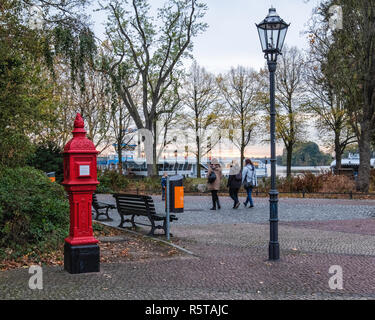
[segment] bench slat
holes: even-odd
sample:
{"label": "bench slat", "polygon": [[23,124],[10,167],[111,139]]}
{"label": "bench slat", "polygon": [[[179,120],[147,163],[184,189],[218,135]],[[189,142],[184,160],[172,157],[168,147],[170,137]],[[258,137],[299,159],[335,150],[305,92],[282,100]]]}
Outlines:
{"label": "bench slat", "polygon": [[[125,208],[130,208],[134,210],[146,210],[147,212],[147,207],[145,206],[138,205],[134,204],[124,203],[119,202],[118,205],[119,206]],[[155,212],[155,208],[153,207],[149,208],[149,209],[151,213]]]}

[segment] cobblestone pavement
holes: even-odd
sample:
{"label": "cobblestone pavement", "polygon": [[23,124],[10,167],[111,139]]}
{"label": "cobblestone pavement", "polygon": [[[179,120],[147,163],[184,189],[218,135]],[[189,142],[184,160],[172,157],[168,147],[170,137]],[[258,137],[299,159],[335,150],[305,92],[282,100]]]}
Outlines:
{"label": "cobblestone pavement", "polygon": [[[281,199],[279,208],[281,219],[279,234],[281,253],[281,260],[277,262],[268,262],[267,257],[269,227],[267,223],[268,217],[268,201],[264,199],[256,199],[256,208],[231,211],[229,199],[222,199],[223,210],[214,212],[201,209],[209,207],[209,197],[185,197],[186,212],[179,215],[180,219],[171,226],[174,235],[184,247],[195,254],[140,262],[132,262],[101,265],[101,272],[92,274],[71,275],[63,271],[61,267],[44,267],[43,279],[44,289],[33,291],[28,288],[29,273],[27,269],[19,269],[0,273],[0,299],[140,299],[144,300],[171,299],[239,299],[375,299],[375,238],[373,226],[375,218],[371,217],[375,209],[375,202],[299,199]],[[343,270],[343,290],[330,290],[328,282],[331,276],[328,269],[334,265],[340,265]],[[156,197],[157,208],[163,208],[160,199]],[[111,216],[116,219],[113,224],[117,223],[117,213],[111,211]],[[109,196],[100,196],[101,201],[110,200]]]}
{"label": "cobblestone pavement", "polygon": [[[281,222],[302,221],[300,222],[313,221],[345,220],[360,219],[367,219],[371,217],[375,217],[375,200],[369,200],[363,201],[359,200],[303,199],[281,198],[279,202],[279,218]],[[257,223],[268,223],[269,217],[269,200],[265,198],[255,198],[255,209],[244,208],[242,204],[238,210],[233,210],[233,201],[228,197],[221,197],[222,210],[212,211],[208,210],[212,206],[210,197],[188,196],[184,199],[185,205],[185,213],[177,215],[180,219],[172,224],[175,225],[195,225],[218,224]],[[158,212],[163,212],[165,203],[161,201],[161,197],[157,196],[153,198]],[[108,195],[98,195],[99,201],[104,201],[110,203],[115,203],[114,197]],[[120,217],[115,209],[109,214],[114,220],[113,225],[118,225],[120,222]],[[246,198],[240,198],[241,204]]]}

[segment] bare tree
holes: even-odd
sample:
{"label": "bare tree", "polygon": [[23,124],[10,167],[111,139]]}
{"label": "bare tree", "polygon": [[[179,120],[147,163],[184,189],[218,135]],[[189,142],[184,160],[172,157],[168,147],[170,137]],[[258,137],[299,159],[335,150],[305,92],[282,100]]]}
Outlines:
{"label": "bare tree", "polygon": [[237,68],[233,68],[226,74],[224,76],[220,75],[217,80],[221,94],[227,106],[228,117],[224,118],[224,126],[233,129],[241,131],[239,137],[235,135],[231,137],[231,140],[240,151],[241,165],[241,169],[242,171],[245,154],[245,150],[252,138],[252,134],[259,123],[258,112],[260,110],[258,100],[259,85],[258,74],[253,70],[238,66]]}
{"label": "bare tree", "polygon": [[[211,139],[211,136],[208,131],[217,121],[218,116],[214,109],[215,104],[218,100],[219,96],[218,90],[214,76],[194,62],[191,68],[190,73],[185,83],[184,88],[185,93],[184,100],[186,107],[186,111],[183,115],[183,123],[186,129],[190,129],[194,132],[195,144],[195,151],[192,152],[196,155],[197,165],[197,178],[201,177],[200,169],[201,159],[205,154],[209,153],[214,146],[218,141],[218,139],[215,140]],[[205,145],[209,146],[205,153],[203,150]]]}
{"label": "bare tree", "polygon": [[[350,124],[350,118],[346,110],[346,101],[344,94],[341,90],[337,90],[323,74],[321,70],[326,62],[319,57],[313,48],[310,53],[311,59],[307,65],[306,72],[306,76],[308,93],[305,104],[305,110],[311,114],[316,118],[316,124],[321,138],[326,145],[335,151],[336,169],[340,171],[342,156],[348,145],[356,142],[356,137]],[[319,46],[320,51],[323,46]]]}
{"label": "bare tree", "polygon": [[[359,147],[360,163],[356,185],[358,191],[368,192],[370,184],[371,154],[371,140],[375,131],[375,11],[373,1],[361,0],[331,0],[322,2],[315,16],[318,20],[317,27],[311,28],[310,32],[311,40],[323,44],[325,38],[321,35],[330,34],[326,56],[327,62],[324,69],[324,74],[335,87],[341,89],[346,101],[346,108],[350,118],[350,123],[356,135]],[[330,9],[332,5],[340,5],[343,12],[344,29],[333,31],[330,25],[331,13]]]}
{"label": "bare tree", "polygon": [[110,80],[105,74],[89,69],[86,72],[85,90],[83,91],[72,90],[74,108],[78,109],[85,120],[89,139],[93,140],[96,147],[102,152],[109,147],[113,139],[113,135],[110,129],[111,120],[114,115],[111,111],[112,107],[112,90]]}
{"label": "bare tree", "polygon": [[[160,126],[154,128],[154,132],[156,133],[156,145],[159,146],[156,156],[157,161],[159,160],[161,155],[164,151],[167,146],[173,142],[169,138],[169,134],[171,129],[180,127],[181,114],[182,110],[182,98],[179,92],[179,83],[176,81],[174,85],[163,97],[158,108],[157,122],[154,122]],[[160,136],[163,139],[160,142]]]}
{"label": "bare tree", "polygon": [[111,114],[112,112],[111,121],[111,126],[114,133],[115,146],[116,152],[118,156],[118,171],[121,175],[123,172],[123,164],[122,160],[123,156],[123,150],[128,147],[129,143],[133,140],[133,136],[130,132],[129,136],[129,131],[131,122],[131,118],[129,113],[126,107],[122,101],[114,93],[114,98],[113,100]]}
{"label": "bare tree", "polygon": [[[154,23],[154,19],[148,15],[150,7],[147,0],[132,0],[130,6],[120,0],[113,0],[103,8],[109,12],[109,21],[107,27],[107,35],[111,48],[111,54],[103,57],[100,68],[109,74],[116,90],[128,110],[138,129],[145,128],[154,133],[153,152],[156,156],[156,140],[154,128],[160,102],[163,96],[173,84],[178,70],[181,65],[181,58],[188,57],[192,47],[192,39],[207,28],[206,24],[200,22],[206,11],[206,5],[196,0],[169,0],[158,12],[159,27]],[[130,90],[139,83],[142,89],[142,100],[140,105],[137,104]],[[154,157],[154,165],[148,164],[149,175],[156,171],[156,157]]]}
{"label": "bare tree", "polygon": [[[297,142],[301,141],[303,136],[305,119],[302,111],[304,91],[305,87],[304,85],[303,72],[305,61],[300,51],[295,47],[290,47],[284,46],[283,53],[280,57],[276,74],[276,130],[277,138],[283,141],[287,154],[287,177],[291,176],[291,168],[293,148]],[[262,86],[267,92],[263,91],[262,96],[263,100],[263,104],[269,114],[269,103],[268,92],[269,88],[268,73],[266,70],[261,70]],[[268,129],[269,123],[268,116],[265,116],[265,125]]]}

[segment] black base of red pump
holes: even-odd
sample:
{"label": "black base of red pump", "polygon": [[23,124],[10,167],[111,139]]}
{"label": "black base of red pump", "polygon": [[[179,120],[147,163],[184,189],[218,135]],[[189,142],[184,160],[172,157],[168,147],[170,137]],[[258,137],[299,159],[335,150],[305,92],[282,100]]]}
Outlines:
{"label": "black base of red pump", "polygon": [[64,252],[64,269],[70,273],[73,274],[85,273],[98,272],[100,271],[100,252],[99,245],[95,244],[73,246],[65,241]]}

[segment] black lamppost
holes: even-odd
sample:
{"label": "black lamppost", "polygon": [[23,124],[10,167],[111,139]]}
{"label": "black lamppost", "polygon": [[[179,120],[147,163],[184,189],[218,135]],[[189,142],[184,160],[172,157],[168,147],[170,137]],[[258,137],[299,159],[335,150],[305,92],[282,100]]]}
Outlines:
{"label": "black lamppost", "polygon": [[270,196],[270,231],[269,254],[269,260],[279,260],[280,253],[278,238],[278,193],[276,183],[276,121],[275,98],[275,73],[277,65],[277,57],[281,54],[284,42],[289,25],[291,25],[283,21],[277,13],[275,8],[271,8],[268,15],[261,23],[256,25],[257,27],[263,52],[267,60],[270,77],[270,117],[271,153],[271,189],[269,194]]}

